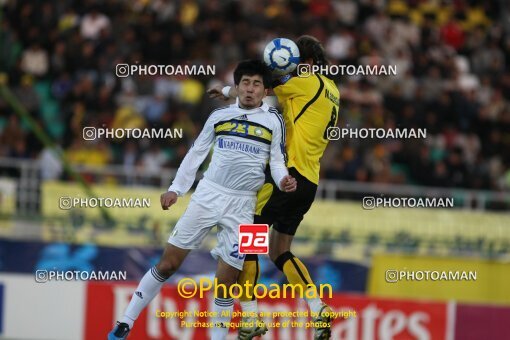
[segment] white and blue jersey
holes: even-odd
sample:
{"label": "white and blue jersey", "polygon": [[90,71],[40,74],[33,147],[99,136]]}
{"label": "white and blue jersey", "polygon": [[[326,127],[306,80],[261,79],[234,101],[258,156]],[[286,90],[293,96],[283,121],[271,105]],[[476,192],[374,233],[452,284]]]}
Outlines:
{"label": "white and blue jersey", "polygon": [[212,112],[199,135],[183,160],[169,189],[181,195],[187,192],[193,184],[198,169],[213,147],[213,152],[210,164],[192,197],[188,207],[177,223],[168,242],[182,249],[197,249],[212,227],[218,225],[218,245],[210,252],[216,259],[219,257],[233,267],[242,270],[245,254],[239,254],[238,233],[239,224],[252,224],[256,205],[256,193],[262,186],[265,180],[265,169],[268,163],[274,180],[279,185],[283,177],[287,175],[285,148],[285,130],[283,120],[276,109],[265,104],[252,110],[241,109],[237,103]]}
{"label": "white and blue jersey", "polygon": [[183,160],[169,191],[173,191],[181,195],[187,192],[194,182],[197,170],[209,153],[210,149],[214,145],[212,158],[208,168],[204,174],[204,178],[228,189],[257,192],[265,181],[264,171],[268,162],[270,167],[273,180],[279,185],[282,178],[288,174],[285,162],[285,133],[283,119],[276,109],[265,104],[252,110],[245,110],[235,104],[213,111],[205,124],[203,129]]}

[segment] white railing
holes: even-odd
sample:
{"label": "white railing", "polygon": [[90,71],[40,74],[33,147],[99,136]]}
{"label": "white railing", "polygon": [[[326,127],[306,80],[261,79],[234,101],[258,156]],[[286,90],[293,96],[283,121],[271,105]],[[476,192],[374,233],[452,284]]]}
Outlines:
{"label": "white railing", "polygon": [[[388,197],[413,197],[434,198],[441,197],[448,198],[453,197],[458,202],[466,209],[473,209],[482,210],[489,209],[510,210],[510,191],[503,192],[464,189],[460,188],[441,188],[406,185],[368,183],[334,180],[321,180],[318,188],[317,197],[329,200],[361,200],[363,196]],[[24,160],[9,158],[0,158],[0,176],[14,176],[18,178],[17,199],[18,213],[37,213],[40,202],[40,185],[42,181],[40,174],[40,165],[38,160]],[[168,187],[177,169],[165,169],[157,174],[147,174],[142,167],[128,167],[120,165],[110,165],[101,167],[79,166],[74,166],[73,170],[77,173],[92,178],[94,183],[101,183],[112,177],[121,185],[144,185],[164,188]],[[197,179],[201,178],[202,174],[198,173]]]}
{"label": "white railing", "polygon": [[372,183],[362,183],[350,181],[330,180],[322,180],[319,185],[318,193],[322,198],[333,200],[346,194],[350,193],[357,194],[357,199],[366,196],[373,196],[377,197],[381,196],[404,197],[423,197],[432,198],[436,197],[449,198],[453,198],[457,201],[461,201],[464,208],[469,209],[485,210],[487,207],[492,208],[500,207],[501,210],[510,210],[510,191],[500,191],[472,190],[461,188],[448,188],[430,187],[411,185]]}

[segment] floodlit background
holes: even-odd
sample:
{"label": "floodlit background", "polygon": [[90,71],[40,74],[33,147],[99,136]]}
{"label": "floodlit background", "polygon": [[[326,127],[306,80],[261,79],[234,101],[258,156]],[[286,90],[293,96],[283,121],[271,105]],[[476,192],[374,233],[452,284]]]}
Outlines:
{"label": "floodlit background", "polygon": [[[239,60],[260,57],[265,44],[275,37],[295,38],[307,33],[321,40],[333,65],[397,65],[397,76],[336,76],[341,106],[338,127],[427,129],[426,139],[342,139],[331,142],[322,160],[321,179],[316,201],[297,232],[292,251],[304,260],[317,283],[330,283],[336,293],[325,301],[336,310],[356,310],[357,317],[333,323],[333,339],[505,339],[510,318],[510,228],[510,10],[507,2],[474,0],[390,0],[174,1],[168,0],[122,1],[1,1],[0,7],[0,337],[19,339],[103,339],[127,304],[139,279],[158,260],[170,232],[189,201],[189,194],[168,211],[160,210],[159,199],[210,112],[225,103],[208,99],[204,90],[217,84],[233,84],[232,72]],[[179,319],[157,319],[155,311],[208,310],[212,299],[180,299],[174,287],[179,278],[212,276],[216,265],[207,251],[217,242],[212,232],[200,251],[193,253],[136,324],[130,339],[207,339],[206,330],[179,328]],[[213,65],[215,75],[182,76],[116,75],[116,65]],[[128,282],[82,281],[36,283],[35,270],[126,271]],[[182,132],[182,139],[110,138],[84,139],[83,128],[168,128]],[[150,198],[151,208],[59,208],[62,197]],[[368,196],[379,198],[454,198],[454,208],[362,208],[362,198]],[[476,272],[476,281],[410,280],[424,271],[453,272]],[[261,311],[307,310],[303,301],[259,301]],[[310,329],[272,329],[263,339],[310,339]],[[284,277],[266,257],[261,255],[262,284],[284,283]],[[394,283],[390,271],[403,280]]]}

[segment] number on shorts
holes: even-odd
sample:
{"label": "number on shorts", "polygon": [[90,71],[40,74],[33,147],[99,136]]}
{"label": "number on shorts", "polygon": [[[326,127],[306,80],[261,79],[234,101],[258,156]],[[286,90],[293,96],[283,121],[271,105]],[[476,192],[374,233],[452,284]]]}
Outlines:
{"label": "number on shorts", "polygon": [[239,250],[239,243],[238,245],[237,243],[233,245],[234,250],[230,253],[230,257],[231,256],[238,259],[243,260],[246,256],[246,254],[239,254],[238,248]]}

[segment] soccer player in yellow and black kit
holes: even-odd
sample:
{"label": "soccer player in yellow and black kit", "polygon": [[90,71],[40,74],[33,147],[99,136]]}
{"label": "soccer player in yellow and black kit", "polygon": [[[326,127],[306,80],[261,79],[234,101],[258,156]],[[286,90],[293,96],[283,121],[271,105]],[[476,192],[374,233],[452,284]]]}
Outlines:
{"label": "soccer player in yellow and black kit", "polygon": [[[337,125],[339,106],[339,91],[334,81],[321,74],[312,74],[308,76],[284,76],[280,85],[274,86],[273,90],[282,108],[286,129],[287,166],[290,174],[297,180],[297,190],[292,193],[284,193],[278,190],[269,173],[266,174],[266,182],[258,194],[256,212],[254,223],[268,224],[272,227],[269,240],[269,257],[286,276],[290,284],[302,285],[304,291],[316,288],[305,266],[290,250],[293,238],[304,215],[310,208],[314,200],[319,180],[320,160],[328,144],[328,129]],[[324,49],[318,40],[310,36],[302,36],[296,42],[300,52],[301,63],[312,65],[327,65]],[[329,315],[331,309],[318,298],[306,299],[312,313],[319,316],[313,320],[327,326],[315,328],[314,339],[329,339],[331,334],[331,319]],[[243,285],[248,281],[253,287],[259,278],[258,255],[247,255],[242,272],[239,277],[238,282]],[[264,334],[268,330],[261,322],[257,326],[250,328],[240,328],[239,339],[249,339]],[[257,302],[252,292],[247,292],[240,298],[243,312],[253,312],[258,313]],[[227,91],[230,98],[237,97],[235,89],[222,88],[208,90],[212,97],[226,97]],[[254,320],[244,319],[243,321],[249,322]]]}

